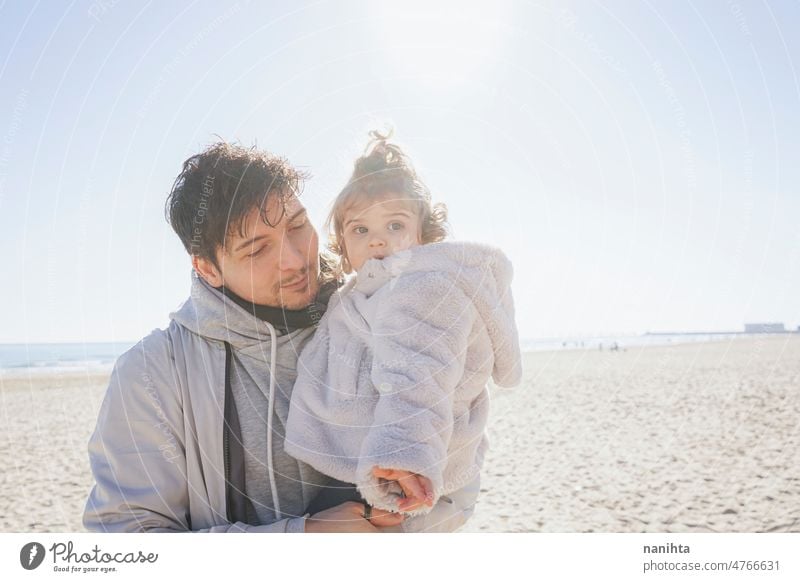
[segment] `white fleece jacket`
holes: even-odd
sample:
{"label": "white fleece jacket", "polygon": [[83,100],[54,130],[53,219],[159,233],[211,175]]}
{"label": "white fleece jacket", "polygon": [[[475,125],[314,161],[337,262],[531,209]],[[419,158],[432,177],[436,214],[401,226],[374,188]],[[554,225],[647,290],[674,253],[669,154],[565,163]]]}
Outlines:
{"label": "white fleece jacket", "polygon": [[405,470],[427,476],[433,482],[435,499],[463,488],[479,474],[488,444],[485,433],[489,409],[488,381],[491,376],[498,386],[512,387],[521,381],[521,359],[510,286],[513,273],[511,263],[500,250],[480,243],[442,242],[415,247],[380,260],[372,259],[334,295],[316,333],[301,354],[286,428],[285,451],[336,479],[356,484],[364,498],[373,506],[396,511],[397,495],[372,476],[373,466]]}

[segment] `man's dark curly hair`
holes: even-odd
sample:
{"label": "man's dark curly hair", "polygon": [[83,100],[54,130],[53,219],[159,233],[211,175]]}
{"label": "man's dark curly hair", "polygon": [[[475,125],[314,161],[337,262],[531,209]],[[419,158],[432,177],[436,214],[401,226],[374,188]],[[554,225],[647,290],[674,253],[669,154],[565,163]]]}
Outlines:
{"label": "man's dark curly hair", "polygon": [[[285,202],[290,196],[301,194],[305,174],[291,166],[286,159],[278,157],[253,147],[249,148],[223,142],[219,142],[185,161],[181,172],[176,179],[166,202],[165,212],[168,220],[189,254],[210,260],[217,266],[217,250],[223,248],[229,234],[238,231],[244,237],[244,218],[255,208],[260,208],[263,222],[271,226],[277,225],[285,213]],[[267,216],[267,202],[271,196],[279,196],[281,211],[272,216]]]}

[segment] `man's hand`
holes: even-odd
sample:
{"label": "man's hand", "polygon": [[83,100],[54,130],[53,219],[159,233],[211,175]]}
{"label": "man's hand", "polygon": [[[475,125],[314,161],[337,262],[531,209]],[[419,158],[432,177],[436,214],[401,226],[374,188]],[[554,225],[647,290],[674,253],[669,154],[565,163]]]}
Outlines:
{"label": "man's hand", "polygon": [[403,522],[405,518],[404,514],[387,511],[373,507],[371,513],[371,517],[369,521],[375,526],[380,528],[396,526]]}
{"label": "man's hand", "polygon": [[372,517],[369,521],[364,518],[364,503],[349,501],[320,512],[306,519],[305,529],[306,533],[380,533],[380,528],[400,525],[406,516],[377,509],[372,509]]}
{"label": "man's hand", "polygon": [[401,511],[410,511],[425,505],[432,507],[434,495],[432,483],[429,479],[421,475],[414,473],[408,471],[375,467],[372,471],[374,477],[397,482],[403,491],[405,498],[398,500],[398,509]]}

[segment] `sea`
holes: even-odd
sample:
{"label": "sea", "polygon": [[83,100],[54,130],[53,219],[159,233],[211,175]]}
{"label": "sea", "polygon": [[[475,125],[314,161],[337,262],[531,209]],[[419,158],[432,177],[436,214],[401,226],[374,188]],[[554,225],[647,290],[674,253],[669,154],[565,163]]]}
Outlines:
{"label": "sea", "polygon": [[[123,353],[134,346],[136,342],[124,342],[0,344],[0,375],[11,376],[67,372],[88,373],[110,372],[116,359]],[[715,341],[724,341],[780,334],[747,334],[739,332],[720,333],[689,333],[591,336],[587,337],[562,337],[522,339],[520,343],[522,351],[597,350],[625,350],[639,347]]]}
{"label": "sea", "polygon": [[38,374],[47,374],[63,372],[81,372],[92,373],[110,371],[118,357],[133,346],[136,342],[58,343],[0,344],[0,374],[7,376]]}

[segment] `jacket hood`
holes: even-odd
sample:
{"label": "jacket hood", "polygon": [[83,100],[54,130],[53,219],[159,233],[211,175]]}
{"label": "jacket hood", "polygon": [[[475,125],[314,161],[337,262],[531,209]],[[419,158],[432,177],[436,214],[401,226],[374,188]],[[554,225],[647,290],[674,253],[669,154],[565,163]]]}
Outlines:
{"label": "jacket hood", "polygon": [[[479,243],[446,241],[417,246],[382,259],[371,259],[366,261],[350,285],[369,296],[385,284],[391,288],[396,283],[396,279],[414,273],[435,272],[447,275],[466,297],[472,301],[487,329],[492,345],[495,361],[492,377],[498,385],[508,387],[517,385],[521,380],[522,374],[518,332],[515,321],[515,313],[511,287],[513,268],[511,262],[499,248]],[[430,298],[433,303],[437,298]]]}
{"label": "jacket hood", "polygon": [[[170,314],[170,318],[197,335],[213,340],[228,342],[235,348],[241,350],[256,346],[263,348],[263,343],[271,341],[270,325],[247,311],[213,287],[194,272],[190,296],[176,311]],[[277,340],[279,344],[286,336],[281,336]]]}

